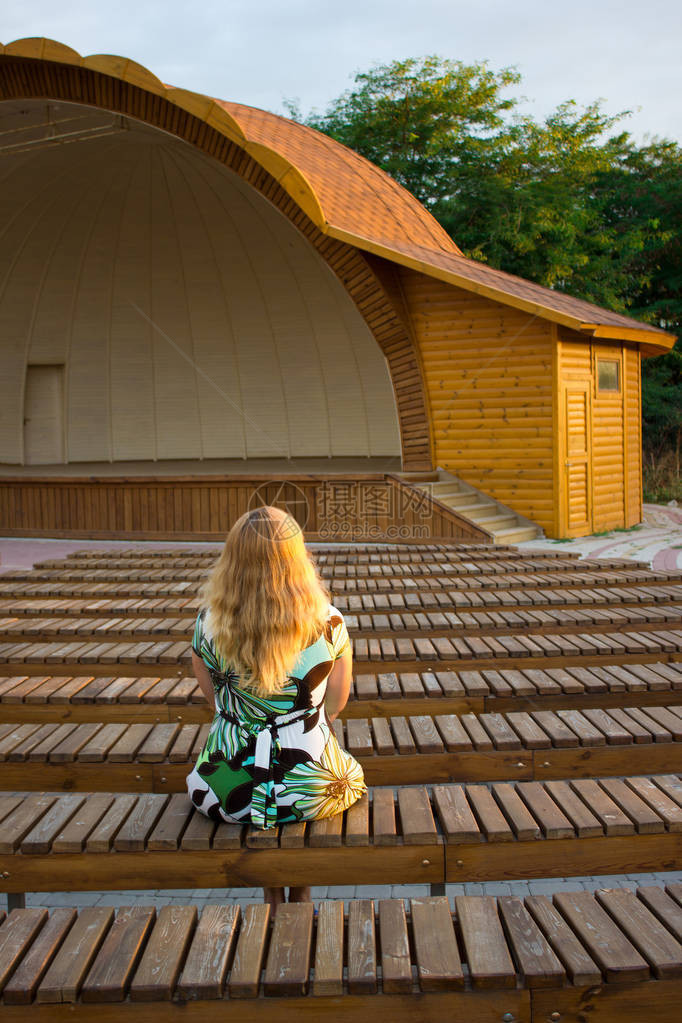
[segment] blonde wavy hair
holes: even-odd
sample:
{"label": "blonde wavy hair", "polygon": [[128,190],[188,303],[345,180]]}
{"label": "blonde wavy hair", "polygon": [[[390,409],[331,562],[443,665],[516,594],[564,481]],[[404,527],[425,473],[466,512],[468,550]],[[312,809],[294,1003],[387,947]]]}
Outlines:
{"label": "blonde wavy hair", "polygon": [[285,686],[298,655],[322,634],[328,614],[330,597],[305,546],[302,531],[290,515],[281,509],[266,505],[243,514],[231,527],[218,560],[201,591],[201,604],[206,610],[208,628],[216,650],[240,676],[240,685],[261,697],[276,695]]}

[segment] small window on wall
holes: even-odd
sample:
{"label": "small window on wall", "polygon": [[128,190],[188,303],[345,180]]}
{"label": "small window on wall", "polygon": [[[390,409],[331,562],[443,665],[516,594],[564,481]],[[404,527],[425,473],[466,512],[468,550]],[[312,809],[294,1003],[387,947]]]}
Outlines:
{"label": "small window on wall", "polygon": [[620,361],[616,359],[607,359],[597,358],[597,388],[599,392],[614,393],[620,393]]}

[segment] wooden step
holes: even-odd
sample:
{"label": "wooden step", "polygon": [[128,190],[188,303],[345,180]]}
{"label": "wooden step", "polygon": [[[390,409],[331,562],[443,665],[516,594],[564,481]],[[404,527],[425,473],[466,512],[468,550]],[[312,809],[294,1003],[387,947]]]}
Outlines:
{"label": "wooden step", "polygon": [[[462,781],[541,780],[569,777],[618,776],[640,770],[644,773],[682,771],[682,705],[586,709],[451,715],[360,718],[334,722],[334,729],[341,746],[350,751],[362,766],[367,783],[374,786]],[[131,724],[101,720],[93,723],[60,722],[0,726],[0,786],[5,790],[186,792],[186,777],[206,741],[209,724],[153,723]]]}
{"label": "wooden step", "polygon": [[206,887],[358,883],[435,883],[642,872],[679,869],[682,852],[682,782],[675,774],[608,779],[502,783],[435,786],[431,792],[422,787],[370,789],[367,797],[330,821],[262,830],[236,824],[216,824],[196,811],[186,795],[33,794],[3,797],[0,842],[6,892],[145,889],[151,882],[165,888],[194,886],[198,877]]}
{"label": "wooden step", "polygon": [[[349,701],[341,715],[346,719],[397,716],[547,710],[606,707],[663,705],[677,702],[674,694],[682,691],[682,661],[654,661],[623,665],[511,668],[454,671],[438,670],[357,673],[351,685]],[[132,667],[126,675],[112,667],[95,674],[90,665],[88,672],[31,674],[26,672],[0,678],[0,718],[5,722],[96,722],[101,720],[104,706],[108,721],[205,722],[208,715],[206,701],[195,679],[184,675],[141,674]]]}
{"label": "wooden step", "polygon": [[411,898],[407,912],[403,900],[350,900],[345,914],[343,902],[322,901],[316,918],[311,904],[282,904],[272,920],[269,906],[207,905],[199,915],[195,905],[109,908],[15,909],[0,928],[0,976],[4,990],[3,1020],[23,1023],[28,1009],[33,1019],[161,1020],[186,1019],[208,1021],[223,1013],[246,1023],[257,1023],[269,1012],[285,1023],[307,1017],[363,1023],[371,1010],[382,1010],[399,1023],[415,1019],[467,1023],[473,1020],[513,1020],[517,1023],[575,1018],[575,1006],[593,1005],[602,1020],[677,1022],[682,991],[681,886],[567,892],[548,896],[456,896],[453,911],[445,896]]}

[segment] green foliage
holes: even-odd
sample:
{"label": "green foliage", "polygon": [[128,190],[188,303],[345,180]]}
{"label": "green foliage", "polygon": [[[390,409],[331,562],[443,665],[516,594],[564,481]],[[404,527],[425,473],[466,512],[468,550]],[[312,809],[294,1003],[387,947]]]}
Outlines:
{"label": "green foliage", "polygon": [[[404,185],[434,214],[465,254],[504,270],[682,334],[682,150],[675,142],[659,139],[639,147],[622,125],[629,112],[607,115],[596,102],[581,109],[573,100],[562,104],[542,122],[518,113],[518,98],[509,92],[521,82],[516,69],[491,70],[486,63],[466,64],[431,56],[383,64],[356,75],[354,87],[333,101],[324,114],[312,112],[304,122],[359,152]],[[677,466],[682,429],[682,351],[679,343],[669,355],[643,360],[643,414],[645,446],[663,449],[677,446]],[[305,119],[291,103],[288,112],[297,120]]]}

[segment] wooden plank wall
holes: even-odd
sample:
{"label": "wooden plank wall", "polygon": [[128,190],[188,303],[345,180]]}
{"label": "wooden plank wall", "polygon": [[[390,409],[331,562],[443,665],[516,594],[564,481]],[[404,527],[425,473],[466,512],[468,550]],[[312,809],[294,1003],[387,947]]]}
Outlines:
{"label": "wooden plank wall", "polygon": [[435,462],[540,525],[550,535],[554,535],[552,370],[553,334],[550,322],[406,269],[402,271],[401,281],[421,357],[430,405]]}
{"label": "wooden plank wall", "polygon": [[39,478],[0,478],[0,534],[7,536],[37,536],[112,539],[221,540],[238,517],[252,507],[285,501],[309,540],[422,542],[431,540],[489,542],[489,535],[430,498],[425,492],[388,474],[319,477],[296,475],[284,480],[263,476],[223,478],[219,477]]}

